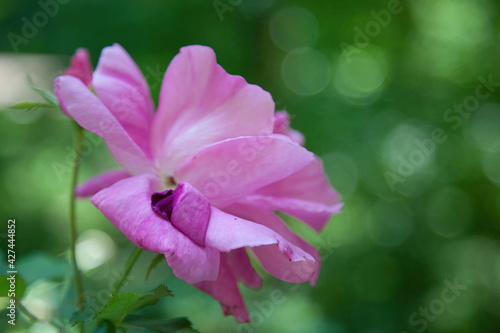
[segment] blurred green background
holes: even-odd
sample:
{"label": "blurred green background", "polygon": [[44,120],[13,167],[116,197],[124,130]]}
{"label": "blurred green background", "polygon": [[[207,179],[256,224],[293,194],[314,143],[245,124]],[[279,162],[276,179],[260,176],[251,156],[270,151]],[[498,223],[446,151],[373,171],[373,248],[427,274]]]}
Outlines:
{"label": "blurred green background", "polygon": [[[241,287],[254,322],[238,326],[232,317],[224,318],[216,301],[174,277],[166,264],[161,264],[144,283],[144,272],[153,255],[146,253],[124,289],[143,292],[165,282],[177,297],[163,300],[146,313],[163,317],[187,316],[201,332],[327,332],[331,333],[500,332],[500,94],[499,2],[491,0],[366,0],[362,1],[198,0],[148,0],[144,1],[78,0],[51,1],[1,0],[0,5],[0,139],[1,212],[4,230],[0,230],[2,261],[6,256],[6,218],[17,219],[16,249],[18,270],[26,282],[25,305],[40,317],[48,319],[71,314],[72,300],[66,300],[62,309],[56,307],[68,287],[65,254],[68,244],[68,196],[73,136],[73,126],[67,118],[54,111],[15,111],[6,109],[15,102],[38,99],[27,87],[25,77],[30,73],[36,84],[51,90],[52,81],[68,63],[76,47],[88,47],[95,65],[102,48],[116,42],[124,46],[141,68],[157,98],[163,72],[180,47],[191,44],[205,44],[215,49],[219,63],[231,74],[239,74],[273,94],[277,110],[286,109],[292,116],[292,125],[306,135],[306,147],[323,158],[331,182],[342,194],[346,207],[319,236],[292,220],[288,221],[322,250],[323,268],[316,287],[291,285],[265,275],[264,287],[257,292]],[[118,274],[133,247],[86,199],[78,202],[78,217],[82,232],[79,244],[79,259],[85,272],[85,286],[96,291],[88,297],[103,297]],[[99,138],[87,135],[80,181],[115,165]],[[31,327],[19,316],[15,330],[21,332],[53,332],[52,326],[38,323]],[[280,304],[269,305],[270,294],[277,289],[285,295]],[[3,312],[0,331],[8,326]]]}

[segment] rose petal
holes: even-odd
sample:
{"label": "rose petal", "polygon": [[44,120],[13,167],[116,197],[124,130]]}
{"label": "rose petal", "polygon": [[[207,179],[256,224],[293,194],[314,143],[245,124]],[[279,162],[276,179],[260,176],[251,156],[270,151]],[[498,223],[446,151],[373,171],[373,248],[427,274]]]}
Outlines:
{"label": "rose petal", "polygon": [[[235,249],[246,247],[252,247],[256,253],[265,252],[269,253],[269,257],[266,260],[263,265],[266,270],[278,278],[286,281],[297,282],[297,277],[302,282],[310,280],[315,273],[317,265],[314,258],[309,254],[288,241],[279,234],[268,228],[260,224],[245,220],[212,207],[212,213],[206,237],[206,245],[217,249],[222,252],[229,252]],[[300,272],[300,277],[291,273]]]}
{"label": "rose petal", "polygon": [[119,164],[125,169],[132,174],[138,174],[144,172],[154,172],[151,161],[138,144],[134,141],[116,118],[88,88],[77,78],[67,75],[59,76],[55,81],[55,92],[61,104],[67,111],[70,116],[84,128],[89,131],[100,136],[104,139],[109,150]]}
{"label": "rose petal", "polygon": [[236,279],[229,265],[226,261],[226,254],[221,253],[220,265],[218,278],[214,281],[205,281],[194,284],[197,288],[213,297],[215,299],[220,302],[224,315],[227,316],[232,314],[238,322],[242,323],[245,322],[250,322],[250,317],[243,300],[237,284]]}
{"label": "rose petal", "polygon": [[155,213],[151,207],[151,194],[157,191],[162,187],[159,181],[155,176],[148,174],[143,174],[122,180],[99,192],[91,198],[91,202],[128,238],[137,246],[153,252],[165,254],[168,263],[177,277],[184,280],[188,283],[194,283],[206,280],[215,280],[218,274],[219,264],[219,255],[217,250],[209,247],[201,247],[195,244],[185,235]]}
{"label": "rose petal", "polygon": [[285,111],[279,111],[275,113],[274,128],[273,133],[277,134],[281,134],[286,136],[290,138],[294,143],[304,146],[305,142],[305,136],[300,132],[291,128],[290,123],[289,114]]}
{"label": "rose petal", "polygon": [[121,180],[127,178],[131,176],[128,172],[121,170],[108,170],[110,171],[103,172],[80,184],[75,188],[75,193],[76,197],[83,197],[90,196],[95,194],[101,190],[108,187]]}
{"label": "rose petal", "polygon": [[185,235],[189,237],[192,241],[201,246],[205,246],[205,238],[211,213],[211,205],[207,198],[204,196],[190,184],[184,182],[180,182],[175,190],[171,190],[153,194],[152,199],[152,208],[158,213],[171,223]]}
{"label": "rose petal", "polygon": [[234,274],[237,280],[242,282],[248,286],[254,289],[259,289],[262,285],[262,279],[252,266],[247,253],[244,248],[239,248],[226,253],[226,259]]}
{"label": "rose petal", "polygon": [[322,163],[319,158],[315,158],[310,164],[292,175],[258,190],[240,201],[253,204],[269,209],[280,210],[290,214],[302,220],[315,230],[319,232],[323,229],[330,219],[332,215],[340,212],[343,204],[340,200],[340,196],[331,186],[324,172]]}
{"label": "rose petal", "polygon": [[151,159],[150,144],[150,128],[154,113],[154,106],[150,94],[148,85],[143,75],[135,63],[126,51],[117,43],[112,46],[104,48],[101,54],[98,65],[93,77],[93,86],[99,98],[118,121],[123,128],[134,141],[144,152],[147,157]]}
{"label": "rose petal", "polygon": [[83,48],[78,48],[75,53],[72,57],[70,67],[64,71],[64,75],[70,75],[78,78],[87,86],[91,84],[92,78],[92,71],[93,71],[89,53],[87,49]]}
{"label": "rose petal", "polygon": [[315,259],[304,265],[297,265],[292,262],[283,259],[282,254],[275,247],[265,246],[251,248],[257,257],[266,271],[280,279],[291,282],[301,282],[310,281],[311,285],[314,285],[319,275],[321,264],[319,252],[308,243],[291,231],[288,227],[274,212],[255,205],[241,204],[236,204],[226,208],[227,213],[235,214],[258,223],[275,232],[285,239],[294,246]]}
{"label": "rose petal", "polygon": [[241,137],[220,142],[205,148],[196,154],[175,171],[174,175],[177,180],[187,182],[193,185],[209,199],[214,206],[221,207],[274,182],[278,181],[296,172],[311,162],[315,156],[304,148],[285,140],[273,137]]}
{"label": "rose petal", "polygon": [[175,168],[197,151],[213,143],[238,136],[246,136],[267,135],[272,133],[273,121],[274,103],[269,93],[254,85],[248,84],[242,77],[227,74],[222,67],[217,64],[214,51],[208,47],[195,45],[182,48],[177,56],[173,59],[168,68],[164,78],[160,96],[159,108],[154,120],[152,144],[158,158],[157,162],[165,174],[171,174]]}

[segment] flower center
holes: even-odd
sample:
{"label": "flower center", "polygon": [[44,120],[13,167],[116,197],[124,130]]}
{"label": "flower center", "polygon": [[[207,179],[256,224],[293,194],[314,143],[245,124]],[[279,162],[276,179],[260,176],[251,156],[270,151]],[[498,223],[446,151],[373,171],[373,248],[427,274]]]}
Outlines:
{"label": "flower center", "polygon": [[152,194],[151,201],[151,205],[156,214],[168,221],[186,236],[195,243],[201,246],[205,246],[205,241],[206,233],[211,214],[211,206],[208,199],[191,185],[187,183],[180,182],[175,190],[170,189],[163,192],[157,192]]}
{"label": "flower center", "polygon": [[173,176],[169,176],[165,178],[165,184],[167,189],[176,189],[174,188],[178,185],[177,184]]}

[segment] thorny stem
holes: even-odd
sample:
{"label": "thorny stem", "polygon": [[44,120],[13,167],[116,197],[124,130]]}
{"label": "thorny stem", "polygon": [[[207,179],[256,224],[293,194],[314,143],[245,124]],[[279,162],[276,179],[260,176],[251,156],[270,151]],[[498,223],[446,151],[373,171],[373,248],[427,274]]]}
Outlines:
{"label": "thorny stem", "polygon": [[78,301],[77,305],[79,310],[83,309],[84,299],[82,277],[77,265],[76,258],[76,243],[77,239],[76,212],[76,203],[75,188],[77,184],[77,177],[80,163],[83,135],[83,128],[75,123],[76,127],[75,158],[74,159],[73,172],[71,184],[70,211],[70,258],[74,273],[75,287]]}
{"label": "thorny stem", "polygon": [[130,256],[127,262],[125,270],[120,280],[117,282],[111,295],[115,295],[119,290],[128,276],[132,268],[136,262],[143,250],[142,248],[137,247],[134,251]]}

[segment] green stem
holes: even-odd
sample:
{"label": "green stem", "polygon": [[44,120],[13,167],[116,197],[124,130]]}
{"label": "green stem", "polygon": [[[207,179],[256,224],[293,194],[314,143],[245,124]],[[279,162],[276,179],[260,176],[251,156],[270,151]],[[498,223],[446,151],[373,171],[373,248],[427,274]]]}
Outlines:
{"label": "green stem", "polygon": [[124,273],[120,279],[115,285],[113,292],[112,290],[112,295],[115,295],[119,290],[128,276],[132,268],[138,259],[143,250],[142,248],[136,247],[134,251],[130,256],[127,262],[125,271]]}
{"label": "green stem", "polygon": [[27,309],[24,307],[20,301],[21,300],[18,300],[16,306],[20,311],[22,313],[27,317],[31,323],[38,321],[40,320]]}
{"label": "green stem", "polygon": [[83,128],[76,124],[76,133],[75,154],[72,179],[71,184],[70,211],[70,258],[74,273],[75,288],[77,295],[78,302],[77,303],[78,309],[83,309],[84,297],[82,279],[81,274],[78,268],[76,260],[76,245],[77,237],[76,214],[76,203],[75,188],[77,184],[77,177],[80,163],[83,135]]}

